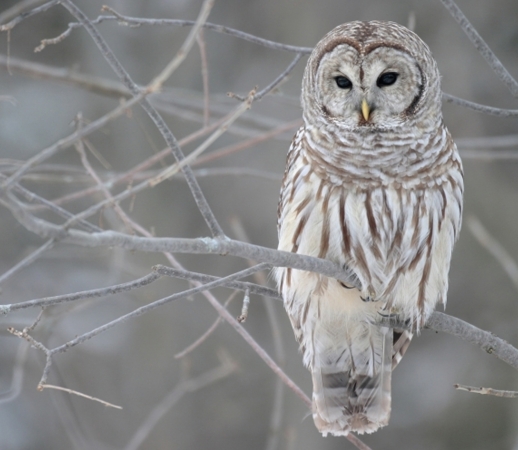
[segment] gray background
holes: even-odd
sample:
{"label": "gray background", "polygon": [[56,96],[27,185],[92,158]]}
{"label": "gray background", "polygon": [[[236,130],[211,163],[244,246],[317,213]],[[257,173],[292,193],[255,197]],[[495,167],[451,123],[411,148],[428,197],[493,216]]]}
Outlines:
{"label": "gray background", "polygon": [[[167,306],[103,334],[55,359],[49,381],[124,406],[120,412],[87,400],[50,391],[36,392],[44,361],[42,353],[28,350],[21,392],[13,401],[0,403],[0,449],[123,448],[154,406],[186,376],[198,375],[218,365],[217,353],[223,350],[236,362],[239,370],[223,380],[182,398],[151,432],[141,449],[263,449],[268,445],[276,379],[272,372],[226,322],[182,363],[172,356],[201,335],[217,316],[202,295]],[[413,343],[393,377],[393,411],[389,427],[363,439],[373,449],[518,449],[518,401],[454,391],[454,383],[518,390],[516,371],[460,339],[425,331]],[[416,15],[416,32],[429,44],[442,72],[444,92],[496,107],[517,108],[517,103],[479,55],[439,1],[351,0],[217,0],[208,20],[287,44],[312,46],[331,28],[346,21],[380,19],[407,24],[410,12]],[[79,110],[87,120],[94,120],[115,107],[118,101],[67,84],[8,73],[3,66],[0,72],[0,95],[15,97],[16,105],[0,101],[0,158],[24,160],[73,131],[71,123]],[[252,243],[276,248],[276,203],[291,132],[282,136],[203,167],[247,167],[272,173],[273,179],[245,176],[220,176],[200,179],[200,184],[226,232],[232,237],[231,218],[239,218]],[[156,263],[166,263],[163,256],[109,248],[92,250],[60,245],[2,285],[1,304],[111,285],[142,276]],[[447,312],[517,344],[517,291],[500,266],[464,227],[453,259]],[[515,259],[518,255],[517,224],[518,166],[516,160],[464,159],[466,191],[464,217],[477,216]],[[272,50],[206,30],[212,106],[228,110],[236,102],[225,97],[226,92],[246,93],[255,85],[263,87],[276,77],[293,58],[289,53]],[[85,31],[78,28],[64,42],[33,54],[41,39],[57,36],[73,18],[60,5],[20,23],[10,34],[11,56],[114,80],[113,73]],[[34,336],[53,347],[153,300],[188,287],[184,281],[163,280],[150,287],[104,300],[48,310]],[[145,85],[175,54],[189,30],[172,26],[127,28],[110,21],[98,27],[135,81]],[[183,181],[174,179],[136,197],[131,216],[158,236],[200,237],[209,233]],[[143,112],[135,107],[131,115],[119,119],[88,138],[116,172],[127,170],[165,146],[161,138]],[[518,3],[514,0],[462,0],[459,5],[514,77],[518,77]],[[227,133],[211,147],[211,151],[301,116],[298,98],[305,57],[276,95],[265,98],[237,122],[234,133]],[[277,449],[354,448],[345,439],[319,436],[301,400],[286,388]],[[445,103],[445,120],[455,139],[517,134],[517,119],[494,118]],[[43,242],[20,226],[6,209],[0,211],[0,273],[4,272]],[[124,14],[142,17],[195,19],[202,2],[186,0],[110,1],[109,5]],[[172,102],[185,101],[199,112],[202,101],[199,51],[195,47],[183,65],[165,85],[174,93]],[[8,326],[24,327],[37,316],[35,310],[0,318],[0,392],[9,391],[19,341],[5,331]],[[309,395],[310,375],[304,368],[282,304],[273,304],[280,324],[285,355],[284,369]],[[253,297],[246,328],[271,355],[275,354],[271,327],[261,298]],[[245,267],[239,258],[179,256],[179,260],[190,269],[222,276]],[[51,199],[86,186],[82,181],[27,180],[26,186]],[[186,117],[178,114],[164,116],[178,139],[196,130],[201,124]],[[81,0],[76,3],[93,19],[105,1]],[[76,151],[70,149],[50,162],[80,166]],[[109,211],[92,222],[121,229]],[[67,205],[77,212],[101,197]],[[229,296],[229,290],[213,291],[222,302]],[[239,315],[240,299],[231,304],[231,314]],[[2,52],[7,53],[6,33],[0,35]],[[16,3],[3,0],[0,11]],[[131,202],[121,204],[127,212]]]}

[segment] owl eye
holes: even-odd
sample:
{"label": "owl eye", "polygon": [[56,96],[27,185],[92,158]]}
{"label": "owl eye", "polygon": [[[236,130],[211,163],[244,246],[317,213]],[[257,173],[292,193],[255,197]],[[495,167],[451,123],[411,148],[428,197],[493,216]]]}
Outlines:
{"label": "owl eye", "polygon": [[389,86],[395,83],[399,75],[398,73],[394,72],[388,72],[383,74],[378,78],[377,82],[377,86],[380,87]]}
{"label": "owl eye", "polygon": [[352,88],[352,83],[347,77],[343,76],[336,76],[335,79],[337,86],[342,89],[348,89]]}

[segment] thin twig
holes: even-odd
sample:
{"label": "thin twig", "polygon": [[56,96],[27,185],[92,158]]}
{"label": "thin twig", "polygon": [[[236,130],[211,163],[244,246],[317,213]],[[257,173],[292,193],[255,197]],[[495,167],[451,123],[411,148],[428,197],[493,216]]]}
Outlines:
{"label": "thin twig", "polygon": [[[28,11],[21,12],[20,14],[9,22],[0,26],[0,32],[5,31],[11,31],[13,28],[24,20],[32,16],[48,10],[49,9],[59,3],[59,0],[52,0],[38,7],[36,7]],[[30,7],[33,3],[42,3],[40,2],[30,2],[25,2],[25,5]],[[9,11],[1,15],[3,19],[4,14],[9,15],[12,13]]]}
{"label": "thin twig", "polygon": [[[139,96],[142,91],[134,82],[109,47],[94,25],[78,7],[69,0],[62,0],[61,4],[83,25],[100,50],[102,54],[117,75],[134,96]],[[223,237],[224,233],[216,219],[189,165],[184,165],[182,169],[189,187],[201,214],[208,226],[213,236]],[[157,110],[144,98],[141,105],[162,135],[178,163],[185,158],[175,137]],[[176,67],[176,56],[157,77],[151,82],[150,89],[145,89],[144,93],[160,87]],[[207,16],[213,0],[205,0],[196,23],[198,28]],[[194,39],[195,35],[190,34],[187,39]],[[183,45],[182,50],[188,50],[187,45]],[[182,55],[176,55],[179,59]]]}
{"label": "thin twig", "polygon": [[194,170],[195,175],[199,178],[207,177],[220,176],[235,176],[244,177],[248,178],[253,177],[280,182],[282,179],[282,174],[278,173],[274,173],[269,171],[257,170],[245,167],[221,167],[217,168],[198,169]]}
{"label": "thin twig", "polygon": [[501,390],[491,389],[493,388],[477,387],[469,386],[465,385],[455,384],[454,386],[456,389],[466,391],[483,395],[489,395],[506,398],[518,398],[518,391]]}
{"label": "thin twig", "polygon": [[518,265],[516,262],[503,246],[488,232],[480,221],[474,215],[467,218],[467,225],[472,234],[483,247],[497,260],[518,291]]}
{"label": "thin twig", "polygon": [[189,289],[163,298],[141,307],[135,310],[94,329],[75,338],[58,347],[51,349],[51,355],[58,353],[64,352],[77,345],[81,344],[90,339],[104,332],[129,320],[149,312],[172,301],[178,300],[216,287],[224,285],[227,281],[231,281],[246,277],[254,273],[259,270],[267,269],[270,265],[262,263],[251,268],[240,271],[228,276],[212,282]]}
{"label": "thin twig", "polygon": [[[44,79],[56,81],[61,85],[65,83],[84,90],[117,99],[124,98],[129,100],[132,96],[130,91],[123,83],[109,79],[74,72],[67,68],[60,68],[6,56],[0,54],[0,67],[39,80]],[[198,100],[199,92],[172,87],[165,87],[158,93],[152,94],[149,98],[150,103],[160,111],[166,114],[172,114],[196,122],[203,123],[203,116],[204,102],[203,98]],[[268,127],[277,126],[279,121],[271,117],[256,112],[247,114],[246,122],[262,127]],[[211,102],[210,109],[211,115],[224,115],[228,113],[229,104],[224,102]],[[254,132],[247,125],[234,125],[229,132],[238,136],[249,136]],[[184,145],[181,140],[179,142],[180,148]],[[204,131],[205,127],[195,133]],[[216,128],[212,123],[212,130]],[[196,111],[200,111],[199,115]]]}
{"label": "thin twig", "polygon": [[[211,326],[197,339],[191,344],[183,350],[175,354],[174,357],[175,359],[179,359],[184,357],[198,347],[215,331],[219,324],[223,322],[222,316],[218,316]],[[224,308],[227,308],[230,303],[236,296],[238,291],[234,291],[229,297],[224,304]]]}
{"label": "thin twig", "polygon": [[43,307],[37,317],[30,326],[26,327],[23,328],[22,333],[24,334],[28,334],[28,333],[33,331],[39,323],[41,320],[44,314],[45,310]]}
{"label": "thin twig", "polygon": [[62,391],[94,401],[102,404],[107,407],[118,409],[122,409],[122,407],[105,401],[100,399],[71,389],[49,384],[38,384],[38,390],[42,391],[45,389],[51,389],[58,390]]}
{"label": "thin twig", "polygon": [[150,186],[154,186],[169,178],[193,162],[202,153],[217,139],[224,133],[237,118],[250,108],[254,95],[255,91],[251,91],[246,101],[237,107],[227,120],[220,125],[198,148],[172,166],[166,169],[160,174],[154,177],[148,181]]}
{"label": "thin twig", "polygon": [[29,308],[40,307],[45,307],[86,299],[104,297],[140,288],[152,283],[162,276],[157,272],[155,271],[145,276],[129,282],[111,286],[104,288],[95,289],[68,294],[31,300],[8,305],[2,305],[3,308],[8,309],[5,313]]}
{"label": "thin twig", "polygon": [[301,118],[294,121],[291,121],[271,130],[251,138],[226,147],[215,150],[201,157],[198,157],[193,165],[199,165],[234,153],[245,149],[276,136],[284,132],[298,128],[303,124]]}
{"label": "thin twig", "polygon": [[243,300],[241,313],[237,318],[238,322],[240,323],[244,323],[248,317],[249,306],[250,302],[250,293],[248,289],[247,289],[244,296]]}
{"label": "thin twig", "polygon": [[202,26],[206,22],[215,0],[204,0],[197,19],[189,34],[183,43],[176,55],[171,61],[153,81],[148,85],[147,89],[151,92],[155,92],[161,89],[163,84],[182,63],[197,39],[198,34],[201,30]]}
{"label": "thin twig", "polygon": [[[140,163],[128,171],[109,180],[103,185],[109,188],[125,182],[130,182],[137,178],[138,173],[145,170],[170,155],[171,149],[167,148],[160,151],[156,154]],[[226,122],[233,112],[232,112],[213,123],[209,127],[205,127],[191,134],[179,141],[180,146],[185,145],[213,131]],[[54,200],[53,204],[62,204],[70,201],[79,199],[85,196],[96,192],[101,188],[98,186],[94,186],[64,196]],[[122,193],[112,199],[115,201],[120,201],[137,193],[139,188],[134,187],[131,191],[126,194]],[[143,189],[149,186],[144,182],[141,187]],[[106,204],[98,205],[102,207]]]}
{"label": "thin twig", "polygon": [[[15,192],[19,193],[31,202],[36,202],[38,203],[47,209],[64,218],[69,219],[73,217],[73,214],[50,201],[30,191],[24,187],[19,184],[15,184],[13,188]],[[80,220],[76,223],[88,231],[100,231],[102,229],[84,220]],[[0,173],[0,179],[5,180],[6,176]]]}
{"label": "thin twig", "polygon": [[1,275],[0,276],[0,285],[20,270],[28,266],[37,259],[46,251],[52,248],[56,244],[56,239],[51,238],[38,248],[26,256],[20,261],[13,266]]}
{"label": "thin twig", "polygon": [[22,177],[25,173],[36,165],[56,154],[58,152],[67,148],[79,139],[80,139],[104,126],[109,122],[124,113],[134,105],[144,98],[146,93],[142,92],[126,102],[124,102],[119,106],[100,118],[90,123],[81,129],[64,138],[30,158],[21,166],[8,178],[0,185],[0,189],[5,189],[10,187]]}
{"label": "thin twig", "polygon": [[[218,277],[210,275],[168,267],[161,265],[155,265],[154,270],[159,274],[165,276],[186,279],[205,283],[219,279]],[[252,283],[237,281],[233,281],[225,284],[226,287],[243,291],[247,290],[251,293],[272,298],[278,300],[282,299],[276,290],[269,288],[265,286]]]}
{"label": "thin twig", "polygon": [[38,386],[45,384],[49,373],[50,368],[52,364],[52,351],[48,349],[45,345],[38,341],[28,334],[27,329],[17,330],[13,327],[8,327],[7,331],[17,337],[24,340],[29,343],[31,347],[35,348],[41,351],[45,354],[46,358],[46,363]]}
{"label": "thin twig", "polygon": [[295,57],[285,70],[274,80],[268,85],[260,91],[254,96],[254,100],[259,100],[267,94],[269,93],[275,88],[285,81],[303,55],[302,53],[297,53]]}
{"label": "thin twig", "polygon": [[[269,93],[280,84],[285,81],[296,65],[302,56],[302,53],[297,53],[295,57],[285,70],[274,80],[268,85],[256,94],[254,95],[253,100],[256,101],[262,99],[265,95]],[[247,100],[245,98],[233,93],[229,95],[242,101]]]}
{"label": "thin twig", "polygon": [[514,117],[518,116],[518,110],[514,109],[505,109],[487,106],[456,97],[447,93],[443,93],[442,97],[444,101],[454,104],[486,114],[501,117]]}
{"label": "thin twig", "polygon": [[2,24],[13,19],[17,16],[21,14],[28,9],[32,9],[38,5],[45,2],[45,0],[20,0],[9,8],[0,13],[0,24]]}
{"label": "thin twig", "polygon": [[472,160],[487,161],[514,161],[518,159],[518,153],[516,150],[498,151],[496,152],[492,150],[485,151],[481,150],[461,150],[460,154],[463,160],[467,160],[468,159]]}
{"label": "thin twig", "polygon": [[[511,135],[490,136],[467,138],[459,138],[455,140],[458,148],[463,149],[488,149],[486,148],[496,149],[512,147],[518,150],[518,134],[513,134]],[[517,154],[516,150],[514,153]]]}
{"label": "thin twig", "polygon": [[197,41],[200,52],[201,64],[201,72],[203,84],[204,103],[203,122],[204,126],[208,126],[210,118],[210,102],[209,87],[208,66],[206,48],[204,33],[203,29],[200,29],[197,36]]}
{"label": "thin twig", "polygon": [[[132,224],[127,216],[118,203],[114,201],[111,193],[104,185],[104,184],[91,165],[87,157],[82,140],[80,138],[74,145],[79,154],[83,166],[87,172],[99,187],[105,198],[110,201],[111,206],[117,215],[127,227],[130,230],[134,229],[133,228]],[[76,119],[78,126],[78,132],[82,127],[82,117],[80,114]]]}
{"label": "thin twig", "polygon": [[[308,47],[303,47],[283,44],[266,39],[238,30],[217,24],[206,22],[201,26],[206,29],[228,35],[272,49],[286,51],[295,53],[310,54],[313,49]],[[121,25],[139,25],[156,25],[160,26],[167,25],[186,27],[194,26],[197,22],[189,20],[167,19],[149,19],[126,16],[115,12],[112,8],[106,6],[102,9],[112,12],[113,16],[107,15],[98,17],[91,23],[98,24],[107,21],[116,21]],[[67,30],[59,36],[53,40],[45,40],[45,44],[61,42],[63,38],[68,36],[72,30],[82,26],[82,23],[70,23]]]}

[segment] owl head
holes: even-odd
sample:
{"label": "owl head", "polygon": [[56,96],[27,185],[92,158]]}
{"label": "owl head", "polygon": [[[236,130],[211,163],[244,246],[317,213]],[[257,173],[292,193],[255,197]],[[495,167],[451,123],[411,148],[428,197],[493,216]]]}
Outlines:
{"label": "owl head", "polygon": [[332,30],[319,42],[309,58],[304,75],[302,101],[305,123],[320,126],[332,125],[344,131],[367,132],[390,130],[410,125],[427,130],[441,120],[441,100],[440,77],[437,66],[428,47],[415,33],[396,23],[379,21],[362,22],[357,21],[341,25]]}

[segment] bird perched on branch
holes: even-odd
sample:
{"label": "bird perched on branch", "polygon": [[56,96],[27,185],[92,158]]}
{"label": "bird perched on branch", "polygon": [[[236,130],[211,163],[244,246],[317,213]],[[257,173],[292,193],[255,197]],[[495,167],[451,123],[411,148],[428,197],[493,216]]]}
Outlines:
{"label": "bird perched on branch", "polygon": [[[317,45],[307,62],[302,87],[303,125],[296,134],[289,150],[278,210],[279,249],[330,260],[341,265],[352,276],[349,284],[314,273],[287,268],[276,269],[276,279],[303,356],[303,362],[311,371],[313,383],[313,418],[321,434],[344,435],[350,432],[371,433],[388,423],[391,406],[391,374],[407,349],[413,334],[422,328],[438,303],[445,304],[451,255],[461,224],[463,185],[462,164],[455,145],[442,119],[440,73],[428,47],[415,33],[396,23],[372,21],[346,23],[329,32]],[[380,323],[387,316],[409,325],[407,329],[392,329]]]}

